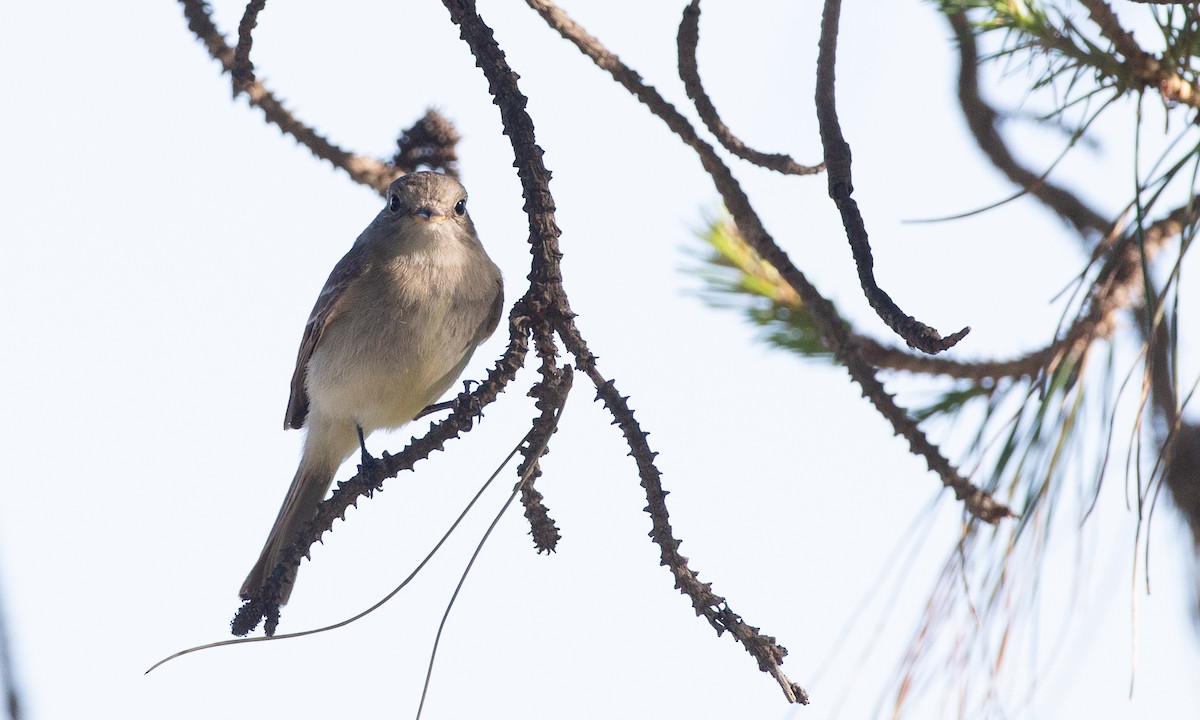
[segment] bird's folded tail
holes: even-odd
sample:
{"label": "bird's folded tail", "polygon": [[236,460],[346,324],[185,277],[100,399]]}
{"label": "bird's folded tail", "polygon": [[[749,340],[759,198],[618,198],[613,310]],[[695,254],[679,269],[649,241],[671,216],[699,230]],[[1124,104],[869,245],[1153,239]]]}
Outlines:
{"label": "bird's folded tail", "polygon": [[[257,597],[270,574],[285,552],[295,542],[297,533],[315,516],[316,510],[328,491],[340,462],[315,460],[306,454],[298,469],[260,556],[241,587],[240,594],[243,599]],[[279,592],[278,603],[281,607],[287,602],[294,584],[297,568],[293,567],[285,578]]]}

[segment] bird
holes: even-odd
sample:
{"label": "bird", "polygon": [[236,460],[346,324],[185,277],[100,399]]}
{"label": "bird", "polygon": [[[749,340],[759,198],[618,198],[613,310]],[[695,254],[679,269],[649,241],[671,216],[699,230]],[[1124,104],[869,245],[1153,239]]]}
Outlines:
{"label": "bird", "polygon": [[[258,598],[272,571],[327,494],[338,467],[359,447],[368,462],[365,439],[373,430],[403,426],[443,395],[460,376],[476,348],[496,330],[504,306],[502,273],[483,248],[467,210],[467,193],[461,182],[443,173],[423,171],[407,173],[390,184],[385,206],[335,266],[316,301],[305,327],[290,387],[284,429],[306,429],[301,458],[288,492],[258,559],[240,589],[242,599]],[[287,572],[277,597],[280,607],[289,600],[295,580],[295,568]]]}

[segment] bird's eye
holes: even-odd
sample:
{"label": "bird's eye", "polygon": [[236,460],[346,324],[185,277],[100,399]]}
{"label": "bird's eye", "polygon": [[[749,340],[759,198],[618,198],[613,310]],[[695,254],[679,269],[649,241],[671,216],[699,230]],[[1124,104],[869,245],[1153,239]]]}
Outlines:
{"label": "bird's eye", "polygon": [[388,207],[390,211],[395,212],[399,212],[401,209],[401,202],[397,194],[392,194],[389,199]]}
{"label": "bird's eye", "polygon": [[466,199],[461,199],[455,204],[454,209],[455,213],[460,216],[464,215],[466,211]]}

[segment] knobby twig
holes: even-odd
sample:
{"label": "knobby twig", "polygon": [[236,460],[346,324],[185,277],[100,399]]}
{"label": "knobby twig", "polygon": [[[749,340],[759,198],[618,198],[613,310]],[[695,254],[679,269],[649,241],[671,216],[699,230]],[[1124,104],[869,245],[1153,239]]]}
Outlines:
{"label": "knobby twig", "polygon": [[[551,324],[544,320],[533,328],[534,341],[542,362],[539,372],[544,378],[529,391],[529,396],[536,399],[536,405],[543,413],[534,423],[534,435],[521,451],[524,458],[517,468],[518,476],[524,478],[520,488],[525,516],[531,527],[530,533],[538,553],[554,552],[561,535],[543,502],[543,496],[534,486],[536,480],[541,474],[539,462],[540,456],[548,451],[548,443],[542,444],[534,440],[553,432],[557,427],[555,414],[559,405],[556,399],[561,383],[555,379],[567,368],[559,369],[554,349],[556,345]],[[534,448],[541,448],[538,454],[534,454]]]}
{"label": "knobby twig", "polygon": [[[300,121],[257,79],[242,87],[251,104],[263,110],[266,120],[278,126],[283,132],[292,136],[316,156],[347,172],[354,181],[369,186],[382,196],[391,182],[404,172],[375,158],[349,152],[337,146]],[[210,19],[211,10],[206,0],[180,0],[189,28],[204,44],[210,55],[221,64],[225,72],[232,73],[235,63],[235,51],[226,42]]]}
{"label": "knobby twig", "polygon": [[817,61],[816,106],[820,133],[828,179],[829,194],[839,210],[857,268],[861,286],[871,306],[885,323],[911,346],[933,355],[953,346],[970,332],[969,326],[944,338],[933,328],[904,313],[874,279],[872,254],[864,222],[856,202],[852,197],[853,187],[851,177],[851,149],[843,137],[836,109],[835,86],[836,51],[841,0],[826,0],[823,11]]}
{"label": "knobby twig", "polygon": [[[528,482],[521,485],[521,499],[525,510],[524,514],[530,525],[530,533],[538,553],[548,553],[556,551],[558,542],[561,538],[561,533],[543,502],[544,496]],[[531,480],[541,475],[537,460],[533,460],[534,470],[530,476]],[[528,453],[534,445],[527,445],[522,448],[522,453]],[[545,415],[535,421],[545,424]],[[523,464],[517,469],[521,470],[529,466]]]}
{"label": "knobby twig", "polygon": [[816,174],[825,168],[823,163],[813,166],[799,164],[787,154],[764,153],[749,147],[736,136],[721,119],[714,105],[705,90],[699,74],[697,62],[697,49],[699,34],[700,0],[692,0],[683,13],[677,36],[678,64],[679,74],[688,95],[705,125],[723,147],[736,156],[757,165],[783,174],[800,175]]}
{"label": "knobby twig", "polygon": [[[574,321],[561,280],[558,244],[559,231],[554,218],[555,207],[548,186],[550,175],[542,160],[542,151],[536,144],[532,120],[524,110],[527,100],[518,88],[517,78],[471,0],[443,0],[488,82],[493,101],[500,109],[504,130],[512,145],[530,224],[530,240],[534,257],[531,287],[545,288],[548,305],[539,312],[575,358],[575,366],[591,378],[599,395],[622,429],[638,467],[652,519],[652,537],[659,545],[664,563],[675,574],[677,587],[691,598],[693,605],[720,632],[728,629],[759,662],[760,668],[774,676],[791,702],[807,702],[807,693],[784,675],[779,665],[786,651],[772,639],[746,624],[689,569],[669,526],[659,474],[641,428],[612,381],[602,378],[594,358]],[[551,351],[551,345],[539,343],[539,354]],[[549,336],[545,330],[534,333],[536,343],[539,335]]]}
{"label": "knobby twig", "polygon": [[808,704],[809,699],[805,690],[784,675],[780,666],[788,651],[772,637],[760,633],[759,628],[748,625],[730,609],[724,598],[712,592],[711,583],[699,582],[698,573],[688,567],[688,559],[679,552],[680,541],[674,537],[665,503],[666,492],[661,485],[661,474],[653,462],[654,455],[645,440],[648,433],[641,430],[626,397],[619,394],[611,380],[605,380],[594,368],[588,373],[598,387],[597,396],[614,416],[624,435],[638,466],[648,503],[645,509],[652,517],[651,537],[660,548],[660,564],[668,567],[675,577],[676,587],[689,597],[698,616],[704,616],[719,635],[728,630],[758,662],[759,670],[774,676],[790,703]]}
{"label": "knobby twig", "polygon": [[452,123],[434,108],[429,108],[424,116],[410,128],[402,133],[397,141],[397,150],[392,159],[390,164],[408,171],[424,168],[440,171],[455,178],[459,177],[456,148],[461,137]]}
{"label": "knobby twig", "polygon": [[233,66],[230,71],[233,95],[234,99],[243,92],[248,90],[255,81],[255,72],[253,64],[249,57],[253,41],[253,31],[257,24],[257,17],[265,7],[266,0],[251,0],[246,7],[238,29],[238,41],[234,55]]}
{"label": "knobby twig", "polygon": [[1008,508],[964,478],[929,440],[909,415],[895,403],[876,376],[876,370],[858,352],[832,303],[822,296],[767,232],[745,193],[712,147],[702,140],[688,121],[652,87],[643,82],[640,77],[550,0],[525,0],[552,28],[608,73],[659,118],[696,153],[715,185],[740,232],[761,257],[776,268],[812,311],[815,322],[825,343],[862,389],[863,394],[892,426],[895,433],[906,439],[913,453],[924,458],[928,466],[956,496],[973,516],[992,524],[1012,514]]}

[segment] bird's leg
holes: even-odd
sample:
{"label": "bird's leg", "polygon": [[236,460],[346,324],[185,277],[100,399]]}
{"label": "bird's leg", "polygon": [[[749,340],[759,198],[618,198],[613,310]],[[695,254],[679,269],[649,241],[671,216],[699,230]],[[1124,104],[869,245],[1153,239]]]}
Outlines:
{"label": "bird's leg", "polygon": [[356,430],[358,439],[360,444],[362,465],[364,469],[372,466],[378,462],[368,451],[365,445],[365,439],[364,432],[361,426],[356,423]]}
{"label": "bird's leg", "polygon": [[472,384],[481,385],[479,381],[471,379],[463,380],[464,391],[454,399],[451,403],[457,410],[465,410],[470,412],[471,414],[481,416],[481,408],[477,399],[471,395],[471,388]]}

